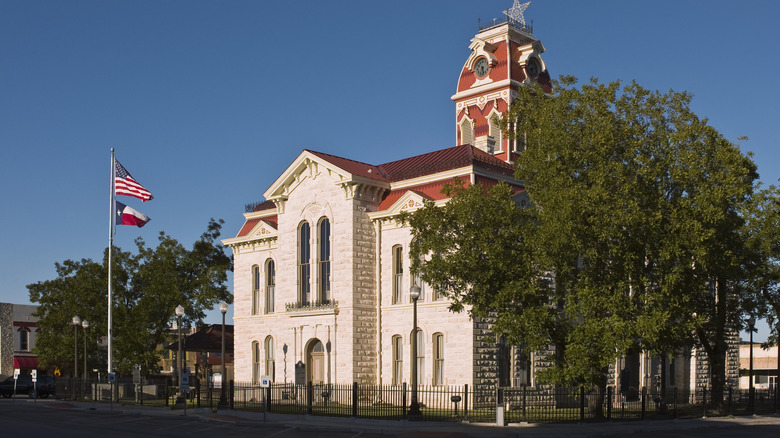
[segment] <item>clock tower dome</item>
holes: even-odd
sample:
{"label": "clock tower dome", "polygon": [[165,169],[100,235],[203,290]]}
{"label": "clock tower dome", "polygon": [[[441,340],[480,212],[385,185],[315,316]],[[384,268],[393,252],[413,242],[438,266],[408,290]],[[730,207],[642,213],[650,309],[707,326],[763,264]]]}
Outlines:
{"label": "clock tower dome", "polygon": [[546,91],[550,91],[550,77],[541,55],[545,50],[544,45],[532,35],[532,24],[526,23],[522,13],[531,2],[521,4],[518,0],[514,0],[514,6],[504,12],[505,18],[495,19],[489,24],[479,26],[479,31],[471,41],[470,47],[471,53],[461,70],[456,93],[452,98],[456,105],[456,144],[471,144],[507,162],[512,162],[520,151],[516,143],[505,139],[494,119],[507,111],[519,88],[533,81],[539,83]]}

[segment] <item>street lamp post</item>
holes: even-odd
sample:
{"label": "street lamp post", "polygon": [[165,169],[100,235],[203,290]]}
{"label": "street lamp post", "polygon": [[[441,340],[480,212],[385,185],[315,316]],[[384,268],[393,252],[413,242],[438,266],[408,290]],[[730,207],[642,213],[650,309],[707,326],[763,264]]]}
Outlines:
{"label": "street lamp post", "polygon": [[228,305],[225,301],[221,301],[219,305],[219,309],[222,315],[221,344],[221,378],[222,382],[220,394],[220,400],[218,406],[224,408],[227,404],[225,389],[226,378],[225,353],[225,315],[228,309]]}
{"label": "street lamp post", "polygon": [[413,284],[410,289],[410,296],[413,302],[413,327],[411,343],[412,348],[411,369],[411,381],[412,391],[410,408],[408,414],[410,418],[419,418],[421,415],[417,394],[417,342],[417,302],[420,295],[421,289],[418,285]]}
{"label": "street lamp post", "polygon": [[86,330],[89,326],[89,322],[85,319],[86,320],[82,320],[81,325],[83,329],[84,337],[84,348],[83,369],[83,377],[86,385],[87,373],[87,341]]}
{"label": "street lamp post", "polygon": [[178,335],[178,348],[177,361],[178,385],[180,389],[182,385],[182,373],[183,369],[182,352],[182,332],[181,328],[182,322],[182,317],[184,313],[184,308],[179,304],[175,309],[175,313],[177,317]]}
{"label": "street lamp post", "polygon": [[750,350],[749,359],[749,405],[751,413],[755,413],[754,398],[753,375],[753,332],[755,327],[756,319],[752,314],[748,319],[749,337]]}
{"label": "street lamp post", "polygon": [[77,343],[78,345],[77,338],[78,338],[77,334],[78,326],[80,326],[82,322],[78,316],[74,316],[72,319],[72,324],[74,327],[74,369],[73,373],[74,381],[78,376],[78,348]]}

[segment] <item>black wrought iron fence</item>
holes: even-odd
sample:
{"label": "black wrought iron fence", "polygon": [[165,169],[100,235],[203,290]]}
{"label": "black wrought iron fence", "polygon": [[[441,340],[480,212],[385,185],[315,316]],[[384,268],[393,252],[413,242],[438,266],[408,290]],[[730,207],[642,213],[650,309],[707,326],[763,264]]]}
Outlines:
{"label": "black wrought iron fence", "polygon": [[495,422],[503,418],[505,423],[534,423],[600,421],[625,421],[647,419],[693,418],[703,416],[765,414],[780,412],[775,388],[756,388],[752,394],[748,390],[726,389],[722,406],[713,411],[712,394],[705,388],[695,391],[686,391],[670,388],[665,391],[651,390],[646,388],[623,391],[610,387],[603,393],[582,388],[532,387],[474,389],[467,386],[418,386],[416,393],[421,413],[419,419],[408,416],[413,393],[408,385],[312,384],[303,385],[275,384],[266,387],[244,382],[230,382],[222,388],[194,379],[186,393],[180,391],[170,378],[143,379],[140,384],[129,378],[122,378],[112,383],[106,381],[60,378],[56,382],[55,396],[60,399],[97,401],[156,406],[181,406],[185,401],[189,407],[219,407],[287,414],[397,420]]}

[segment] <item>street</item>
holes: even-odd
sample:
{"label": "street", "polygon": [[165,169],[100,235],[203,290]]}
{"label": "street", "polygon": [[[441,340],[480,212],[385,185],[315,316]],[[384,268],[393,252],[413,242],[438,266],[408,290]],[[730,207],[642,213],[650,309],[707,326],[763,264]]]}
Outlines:
{"label": "street", "polygon": [[160,408],[144,408],[113,405],[66,402],[55,400],[33,400],[26,398],[0,399],[0,429],[5,437],[37,437],[43,436],[73,438],[138,437],[157,437],[222,436],[264,438],[296,438],[300,437],[351,438],[397,437],[402,438],[444,438],[528,436],[543,437],[564,436],[568,438],[618,436],[654,437],[660,435],[671,437],[702,437],[713,438],[749,435],[753,438],[780,437],[780,417],[771,416],[695,419],[689,420],[643,421],[576,424],[527,424],[502,427],[457,423],[411,423],[395,421],[391,422],[291,416],[264,423],[262,414],[249,414],[231,411],[211,413],[204,410],[183,412]]}

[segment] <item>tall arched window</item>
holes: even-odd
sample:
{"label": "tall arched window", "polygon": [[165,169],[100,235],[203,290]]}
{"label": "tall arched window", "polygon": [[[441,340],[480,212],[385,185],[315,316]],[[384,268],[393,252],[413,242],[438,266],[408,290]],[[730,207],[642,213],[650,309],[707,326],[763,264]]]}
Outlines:
{"label": "tall arched window", "polygon": [[251,314],[255,315],[259,313],[260,299],[260,270],[258,265],[253,265],[251,269],[252,283],[252,293]]}
{"label": "tall arched window", "polygon": [[275,360],[274,339],[270,336],[268,336],[265,341],[265,371],[266,375],[270,376],[271,382],[275,381]]}
{"label": "tall arched window", "polygon": [[[418,301],[425,301],[426,295],[426,289],[427,289],[426,285],[423,281],[419,270],[417,273],[413,274],[412,279],[412,285],[416,284],[416,285],[420,287],[420,293]],[[425,260],[421,257],[420,261],[422,262]],[[411,245],[410,247],[410,255],[411,253]],[[414,242],[411,243],[414,245]],[[410,267],[411,269],[411,262]]]}
{"label": "tall arched window", "polygon": [[392,337],[392,362],[393,366],[392,373],[392,385],[400,385],[403,381],[403,343],[401,335],[396,335]]}
{"label": "tall arched window", "polygon": [[252,348],[252,383],[256,384],[260,382],[261,373],[260,370],[260,346],[258,341],[253,341],[251,346]]}
{"label": "tall arched window", "polygon": [[298,289],[299,301],[301,305],[308,305],[310,298],[311,259],[310,252],[311,252],[310,245],[311,238],[310,231],[310,226],[307,222],[303,222],[299,227],[298,244]]}
{"label": "tall arched window", "polygon": [[265,313],[274,313],[275,291],[275,264],[272,258],[266,261],[265,268],[266,289],[265,294]]}
{"label": "tall arched window", "polygon": [[19,350],[22,351],[29,351],[29,329],[25,327],[26,328],[22,328],[19,332]]}
{"label": "tall arched window", "polygon": [[403,251],[401,246],[397,245],[392,248],[392,267],[393,271],[392,282],[393,280],[392,289],[392,304],[398,304],[402,302],[402,289],[403,267]]}
{"label": "tall arched window", "polygon": [[444,342],[442,333],[435,333],[432,338],[433,344],[433,385],[443,385],[444,380],[443,377],[444,355]]}
{"label": "tall arched window", "polygon": [[318,276],[319,282],[318,287],[319,301],[322,303],[329,303],[331,299],[331,262],[330,223],[328,218],[323,218],[319,224],[319,269]]}
{"label": "tall arched window", "polygon": [[417,329],[415,334],[416,338],[416,362],[417,380],[418,384],[422,384],[424,382],[425,374],[425,344],[422,330]]}

